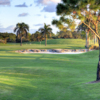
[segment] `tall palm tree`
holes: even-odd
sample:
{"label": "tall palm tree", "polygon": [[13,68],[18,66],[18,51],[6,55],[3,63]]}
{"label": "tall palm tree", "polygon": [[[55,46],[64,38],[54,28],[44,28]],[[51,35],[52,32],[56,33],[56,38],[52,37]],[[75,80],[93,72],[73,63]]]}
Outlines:
{"label": "tall palm tree", "polygon": [[52,28],[50,28],[50,25],[46,25],[44,22],[44,27],[39,29],[39,31],[40,31],[43,36],[44,34],[45,40],[45,47],[47,44],[47,35],[50,35],[52,32]]}
{"label": "tall palm tree", "polygon": [[20,46],[22,46],[22,39],[23,37],[27,37],[29,29],[29,26],[27,24],[23,23],[17,23],[15,28],[14,31],[15,33],[16,31],[17,37],[17,38],[20,37]]}

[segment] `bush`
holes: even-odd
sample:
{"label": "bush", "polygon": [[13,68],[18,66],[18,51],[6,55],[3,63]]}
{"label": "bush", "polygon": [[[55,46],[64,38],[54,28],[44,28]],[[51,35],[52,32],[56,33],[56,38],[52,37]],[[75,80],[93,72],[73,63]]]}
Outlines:
{"label": "bush", "polygon": [[88,49],[91,50],[99,50],[99,46],[97,45],[93,45]]}

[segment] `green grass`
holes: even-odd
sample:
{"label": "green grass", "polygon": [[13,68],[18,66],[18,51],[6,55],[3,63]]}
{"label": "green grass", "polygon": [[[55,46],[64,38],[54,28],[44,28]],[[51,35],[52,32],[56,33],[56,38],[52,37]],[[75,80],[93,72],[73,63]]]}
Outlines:
{"label": "green grass", "polygon": [[[9,51],[13,50],[28,49],[85,49],[86,40],[78,39],[50,39],[52,40],[47,40],[47,46],[45,46],[45,41],[42,41],[40,45],[40,42],[31,42],[23,43],[23,46],[20,46],[20,43],[14,43],[0,44],[0,49],[1,51],[4,50],[2,51],[7,50],[11,50]],[[93,44],[93,40],[92,42],[91,40],[90,45]]]}
{"label": "green grass", "polygon": [[9,44],[10,46],[0,46],[0,49],[4,47],[4,51],[0,50],[0,100],[99,100],[100,98],[100,88],[99,90],[100,83],[90,84],[86,84],[89,82],[96,80],[96,74],[98,59],[98,51],[92,51],[87,53],[74,55],[63,54],[59,55],[55,54],[54,55],[50,54],[20,54],[8,51],[13,47],[13,51],[14,50],[18,48],[14,45]]}
{"label": "green grass", "polygon": [[[79,45],[86,42],[84,41],[86,40],[78,39],[50,39],[52,40],[47,40],[47,44],[74,44],[72,43],[76,44],[80,44]],[[40,44],[40,42],[32,42],[36,44]],[[42,41],[41,44],[45,44],[45,41]]]}
{"label": "green grass", "polygon": [[0,50],[12,50],[27,49],[45,49],[43,48],[48,49],[81,49],[85,48],[85,40],[79,39],[51,39],[53,40],[48,40],[47,42],[47,46],[45,46],[45,41],[42,41],[40,45],[40,42],[31,42],[31,45],[30,42],[26,43],[23,43],[23,46],[20,46],[20,43],[15,44],[17,43],[0,44]]}
{"label": "green grass", "polygon": [[0,100],[80,100],[81,97],[81,100],[99,100],[100,98],[100,91],[99,87],[100,83],[92,84],[85,84],[87,83],[95,80],[96,78],[96,72],[98,57],[98,51],[94,51],[82,54],[74,55],[64,55],[36,54],[23,54],[11,53],[4,51],[0,51]]}

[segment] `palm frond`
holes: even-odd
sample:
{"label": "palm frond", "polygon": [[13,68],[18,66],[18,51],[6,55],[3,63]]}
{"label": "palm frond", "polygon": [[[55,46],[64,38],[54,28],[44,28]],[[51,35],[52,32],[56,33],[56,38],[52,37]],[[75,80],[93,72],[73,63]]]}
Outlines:
{"label": "palm frond", "polygon": [[16,26],[14,29],[14,32],[16,32],[18,28]]}

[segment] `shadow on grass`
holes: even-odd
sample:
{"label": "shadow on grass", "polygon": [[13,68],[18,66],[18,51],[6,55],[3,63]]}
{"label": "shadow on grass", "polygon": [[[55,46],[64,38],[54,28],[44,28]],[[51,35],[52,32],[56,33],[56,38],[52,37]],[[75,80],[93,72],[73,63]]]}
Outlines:
{"label": "shadow on grass", "polygon": [[4,83],[0,83],[0,100],[33,100],[30,98],[33,98],[35,93],[36,91],[37,93],[37,87],[35,85],[27,84],[27,82],[21,83],[15,83],[13,82],[9,83],[11,82],[8,82]]}

